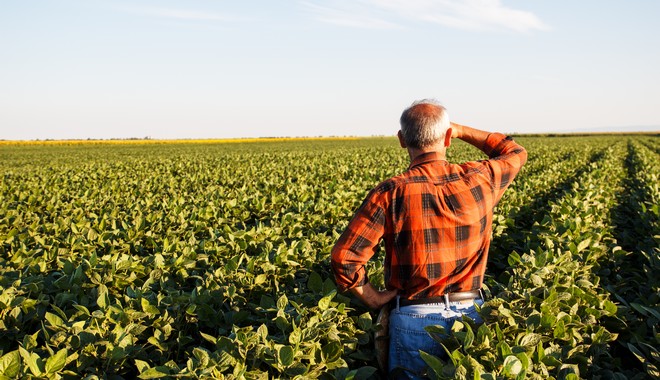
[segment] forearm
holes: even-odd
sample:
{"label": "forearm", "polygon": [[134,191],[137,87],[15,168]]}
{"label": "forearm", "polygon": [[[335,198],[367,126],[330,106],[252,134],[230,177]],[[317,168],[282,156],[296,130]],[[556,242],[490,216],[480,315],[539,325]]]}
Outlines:
{"label": "forearm", "polygon": [[391,300],[399,293],[395,290],[386,290],[380,291],[375,288],[371,283],[367,283],[366,285],[357,287],[350,289],[350,292],[356,296],[359,300],[367,306],[372,309],[378,309],[380,308]]}
{"label": "forearm", "polygon": [[485,143],[488,137],[492,133],[485,131],[480,130],[467,126],[458,124],[451,122],[452,133],[452,137],[458,138],[474,146],[483,151]]}

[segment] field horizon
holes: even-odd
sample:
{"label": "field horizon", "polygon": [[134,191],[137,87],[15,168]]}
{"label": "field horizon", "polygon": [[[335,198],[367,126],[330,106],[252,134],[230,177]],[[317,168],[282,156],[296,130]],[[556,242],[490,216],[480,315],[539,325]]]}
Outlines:
{"label": "field horizon", "polygon": [[[91,138],[83,139],[48,139],[16,140],[0,139],[0,146],[7,145],[45,145],[52,144],[56,145],[77,144],[142,144],[150,143],[159,144],[177,143],[206,144],[272,142],[316,140],[347,140],[395,138],[395,135],[381,135],[359,136],[288,136],[276,137],[272,136],[260,137],[213,138],[190,138],[162,139],[147,137],[139,138],[135,137],[127,138],[118,138],[96,139]],[[579,132],[549,132],[527,133],[510,133],[509,135],[513,137],[577,137],[600,136],[660,136],[660,127],[656,130],[627,132],[623,131]]]}

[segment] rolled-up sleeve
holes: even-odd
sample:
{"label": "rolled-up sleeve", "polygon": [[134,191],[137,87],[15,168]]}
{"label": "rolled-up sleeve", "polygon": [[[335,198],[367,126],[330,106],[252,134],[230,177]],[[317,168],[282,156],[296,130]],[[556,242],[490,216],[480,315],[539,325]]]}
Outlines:
{"label": "rolled-up sleeve", "polygon": [[385,213],[383,205],[378,202],[379,193],[377,188],[370,192],[333,248],[331,255],[331,265],[339,291],[345,291],[352,288],[365,285],[368,281],[365,265],[373,255],[385,231]]}
{"label": "rolled-up sleeve", "polygon": [[488,166],[490,171],[492,184],[497,193],[496,201],[499,201],[507,187],[509,186],[527,160],[527,152],[525,148],[515,142],[511,137],[498,133],[491,133],[486,140],[484,146],[483,151],[491,158],[483,163]]}

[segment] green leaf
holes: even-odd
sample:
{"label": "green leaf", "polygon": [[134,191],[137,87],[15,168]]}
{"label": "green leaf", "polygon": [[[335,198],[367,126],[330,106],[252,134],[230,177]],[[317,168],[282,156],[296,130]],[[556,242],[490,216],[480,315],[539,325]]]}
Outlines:
{"label": "green leaf", "polygon": [[37,338],[39,333],[38,331],[31,335],[27,334],[24,336],[22,345],[24,349],[29,350],[35,349],[37,347],[38,343],[37,342]]}
{"label": "green leaf", "polygon": [[542,360],[543,364],[551,368],[561,366],[562,363],[556,358],[552,356],[544,356]]}
{"label": "green leaf", "polygon": [[268,279],[268,275],[264,274],[260,274],[256,276],[254,282],[255,280],[255,285],[259,285],[265,283]]}
{"label": "green leaf", "polygon": [[86,316],[89,317],[91,314],[86,306],[74,304],[73,307],[81,313]]}
{"label": "green leaf", "polygon": [[48,322],[50,325],[55,327],[60,326],[64,324],[64,321],[58,316],[52,313],[46,311],[45,318]]}
{"label": "green leaf", "polygon": [[443,343],[445,339],[448,337],[446,329],[442,326],[438,325],[431,325],[424,328],[435,341],[439,343]]}
{"label": "green leaf", "polygon": [[545,356],[545,354],[542,341],[539,341],[536,348],[534,356],[534,363],[537,364],[541,363],[543,359]]}
{"label": "green leaf", "polygon": [[340,358],[343,352],[341,343],[334,341],[323,346],[321,351],[323,359],[328,363],[334,362]]}
{"label": "green leaf", "polygon": [[563,320],[560,320],[556,325],[554,330],[553,333],[553,337],[561,339],[566,335],[565,326]]}
{"label": "green leaf", "polygon": [[515,356],[521,361],[522,367],[523,370],[527,370],[529,368],[530,364],[530,360],[528,355],[524,352],[520,352],[515,354]]}
{"label": "green leaf", "polygon": [[148,299],[143,298],[140,300],[142,309],[146,314],[152,316],[161,314],[158,308],[150,303]]}
{"label": "green leaf", "polygon": [[451,331],[455,333],[460,332],[462,331],[465,325],[464,323],[458,320],[455,320],[451,328]]}
{"label": "green leaf", "polygon": [[618,334],[613,334],[608,331],[604,328],[600,326],[596,327],[596,332],[591,334],[591,338],[593,343],[596,344],[603,344],[607,343],[616,339],[617,335]]}
{"label": "green leaf", "polygon": [[[258,336],[260,336],[263,342],[266,343],[268,339],[268,328],[266,324],[261,324],[258,328],[256,332]],[[294,331],[295,333],[295,328]]]}
{"label": "green leaf", "polygon": [[44,372],[44,364],[42,359],[35,353],[29,352],[21,347],[19,347],[19,351],[24,361],[34,376],[41,376]]}
{"label": "green leaf", "polygon": [[641,363],[645,363],[647,360],[647,359],[643,353],[636,347],[632,344],[631,343],[627,343],[627,346],[630,351],[634,354]]}
{"label": "green leaf", "polygon": [[320,275],[316,272],[312,271],[309,276],[307,284],[308,289],[315,293],[321,293],[323,290],[323,281]]}
{"label": "green leaf", "polygon": [[611,315],[616,315],[616,314],[618,310],[617,306],[612,301],[606,300],[604,302],[604,309]]}
{"label": "green leaf", "polygon": [[522,264],[521,258],[519,254],[515,252],[511,252],[508,257],[507,261],[510,266],[514,267],[519,264]]}
{"label": "green leaf", "polygon": [[215,345],[217,344],[217,338],[211,335],[204,333],[200,331],[199,333],[202,338],[207,341]]}
{"label": "green leaf", "polygon": [[135,364],[137,369],[139,373],[143,373],[145,371],[149,369],[149,365],[147,362],[137,359],[135,359]]}
{"label": "green leaf", "polygon": [[106,286],[102,284],[98,286],[98,291],[97,304],[101,310],[105,310],[109,305],[109,301],[108,290]]}
{"label": "green leaf", "polygon": [[278,363],[283,366],[286,367],[290,366],[293,363],[294,359],[294,351],[292,347],[287,345],[285,345],[278,350]]}
{"label": "green leaf", "polygon": [[335,291],[336,293],[336,286],[334,282],[329,278],[326,278],[323,284],[322,294],[327,294],[330,292]]}
{"label": "green leaf", "polygon": [[501,358],[505,358],[510,355],[512,355],[512,351],[510,347],[505,341],[501,341],[497,346],[497,349]]}
{"label": "green leaf", "polygon": [[591,240],[592,239],[588,238],[579,243],[577,247],[577,251],[580,252],[587,248],[591,244]]}
{"label": "green leaf", "polygon": [[[229,271],[236,271],[238,268],[238,262],[236,257],[228,259],[225,268]],[[229,236],[233,238],[233,235],[230,234]]]}
{"label": "green leaf", "polygon": [[196,346],[193,350],[193,355],[198,361],[199,365],[201,368],[205,368],[208,366],[210,359],[209,353],[205,350],[201,348],[197,347]]}
{"label": "green leaf", "polygon": [[302,342],[302,333],[300,328],[296,327],[291,332],[289,335],[288,340],[290,344],[297,345]]}
{"label": "green leaf", "polygon": [[323,311],[328,309],[330,306],[332,300],[336,294],[336,290],[332,290],[332,291],[321,299],[318,303],[319,309]]}
{"label": "green leaf", "polygon": [[423,351],[419,350],[419,354],[424,361],[435,374],[438,378],[442,378],[443,373],[444,363],[438,358]]}
{"label": "green leaf", "polygon": [[278,316],[275,320],[275,323],[278,328],[284,332],[287,330],[290,325],[286,318],[282,316]]}
{"label": "green leaf", "polygon": [[542,337],[540,334],[532,333],[528,333],[524,335],[520,341],[519,345],[527,347],[530,347],[535,346],[541,341]]}
{"label": "green leaf", "polygon": [[8,353],[0,357],[0,374],[5,376],[9,378],[13,378],[17,377],[20,373],[21,367],[21,359],[19,351],[15,350]]}
{"label": "green leaf", "polygon": [[294,362],[292,365],[285,369],[284,374],[291,378],[296,378],[296,376],[298,376],[297,378],[306,378],[302,375],[306,375],[309,371],[308,367],[304,364],[300,362]]}
{"label": "green leaf", "polygon": [[499,323],[496,323],[495,326],[496,336],[498,341],[503,341],[504,339],[504,335],[499,325]]}
{"label": "green leaf", "polygon": [[515,355],[510,355],[505,358],[503,365],[502,373],[509,378],[515,378],[521,371],[523,367],[521,362]]}
{"label": "green leaf", "polygon": [[660,320],[660,313],[653,309],[637,303],[630,303],[631,308],[632,307],[641,314],[647,317],[653,317],[658,320]]}
{"label": "green leaf", "polygon": [[364,331],[368,331],[371,329],[372,325],[372,321],[371,314],[367,312],[365,312],[358,317],[358,326]]}
{"label": "green leaf", "polygon": [[170,371],[168,367],[162,366],[157,366],[159,367],[150,368],[143,372],[138,376],[141,379],[155,379],[164,377],[168,376]]}
{"label": "green leaf", "polygon": [[544,311],[541,317],[541,326],[548,328],[552,327],[555,324],[556,320],[556,316],[552,314],[551,313],[551,312]]}
{"label": "green leaf", "polygon": [[277,300],[277,308],[280,310],[284,310],[288,304],[288,299],[285,294],[281,294],[283,295]]}
{"label": "green leaf", "polygon": [[466,331],[465,337],[463,341],[463,348],[467,350],[468,348],[472,346],[475,337],[472,329],[469,324],[465,323]]}
{"label": "green leaf", "polygon": [[53,374],[61,370],[66,365],[66,361],[68,354],[67,348],[59,350],[55,355],[48,358],[45,365],[45,372],[48,374]]}

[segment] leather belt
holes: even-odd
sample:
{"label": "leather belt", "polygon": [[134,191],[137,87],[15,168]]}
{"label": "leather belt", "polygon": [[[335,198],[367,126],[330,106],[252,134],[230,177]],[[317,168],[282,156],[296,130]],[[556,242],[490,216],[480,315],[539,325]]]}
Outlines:
{"label": "leather belt", "polygon": [[423,298],[417,299],[407,299],[399,298],[399,306],[403,307],[404,306],[437,303],[443,303],[447,304],[450,302],[457,302],[473,300],[479,298],[483,300],[483,295],[481,289],[463,292],[456,292],[448,293],[444,295],[436,297]]}

